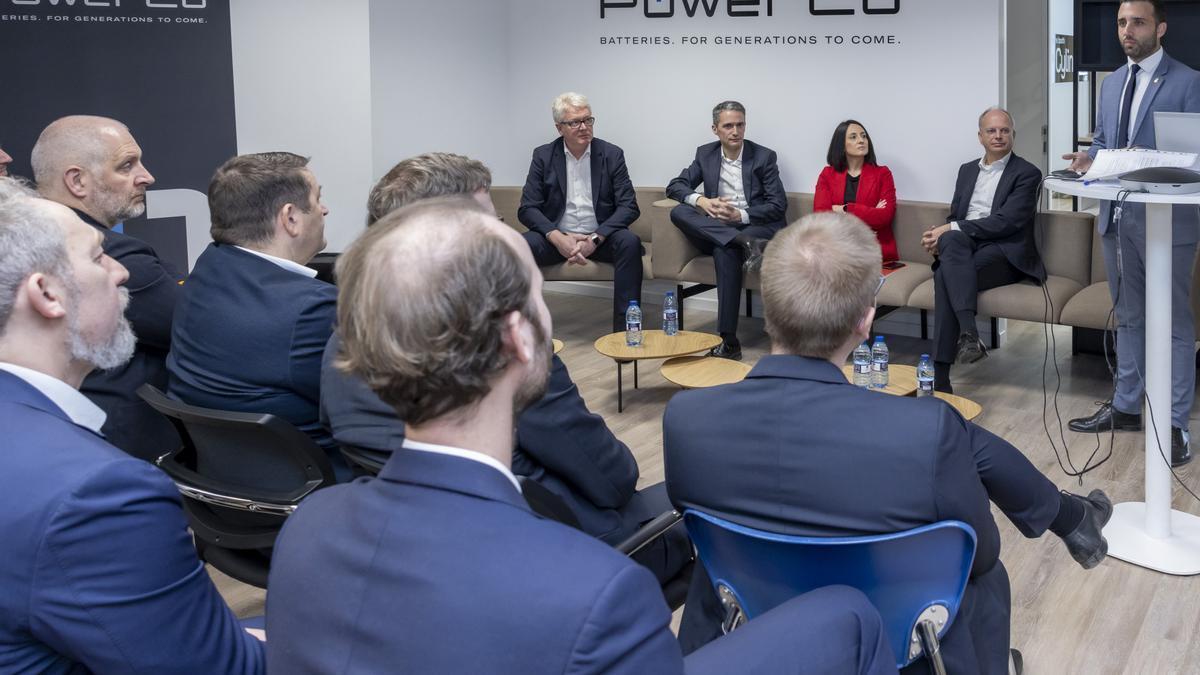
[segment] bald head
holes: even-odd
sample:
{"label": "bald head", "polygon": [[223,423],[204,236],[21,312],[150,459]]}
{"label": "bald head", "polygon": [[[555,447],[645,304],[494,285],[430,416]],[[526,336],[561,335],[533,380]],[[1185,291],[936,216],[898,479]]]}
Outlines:
{"label": "bald head", "polygon": [[42,131],[32,151],[31,160],[35,180],[40,193],[47,198],[86,213],[107,227],[144,214],[146,189],[155,180],[143,165],[141,148],[123,123],[109,118],[83,115],[75,115],[57,119]]}

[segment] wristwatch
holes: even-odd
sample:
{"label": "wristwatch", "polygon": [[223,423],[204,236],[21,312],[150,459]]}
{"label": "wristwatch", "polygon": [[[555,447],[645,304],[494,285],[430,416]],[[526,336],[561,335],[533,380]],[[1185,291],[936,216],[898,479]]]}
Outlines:
{"label": "wristwatch", "polygon": [[601,236],[595,233],[592,233],[589,238],[589,239],[594,246],[599,246],[601,242]]}

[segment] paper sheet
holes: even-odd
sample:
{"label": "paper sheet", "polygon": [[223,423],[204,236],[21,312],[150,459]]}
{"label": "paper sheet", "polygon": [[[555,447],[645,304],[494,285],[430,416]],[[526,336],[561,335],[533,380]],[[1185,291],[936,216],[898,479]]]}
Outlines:
{"label": "paper sheet", "polygon": [[1146,168],[1160,167],[1189,168],[1196,164],[1198,155],[1194,153],[1175,152],[1144,149],[1129,149],[1115,150],[1105,149],[1099,151],[1087,173],[1080,179],[1089,182],[1113,178],[1128,172]]}

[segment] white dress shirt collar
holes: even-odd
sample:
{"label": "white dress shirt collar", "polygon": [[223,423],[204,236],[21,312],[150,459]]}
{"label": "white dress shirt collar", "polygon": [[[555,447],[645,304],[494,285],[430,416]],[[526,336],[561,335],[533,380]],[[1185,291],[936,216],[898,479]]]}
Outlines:
{"label": "white dress shirt collar", "polygon": [[739,146],[739,152],[736,158],[730,159],[725,156],[723,145],[720,149],[722,161],[726,163],[735,164],[740,164],[744,155],[745,145],[745,141]]}
{"label": "white dress shirt collar", "polygon": [[235,245],[236,248],[266,260],[286,270],[312,278],[317,277],[317,271],[287,259],[281,258],[259,251]]}
{"label": "white dress shirt collar", "polygon": [[[1153,76],[1158,69],[1164,55],[1164,51],[1160,45],[1158,50],[1153,54],[1143,59],[1137,64],[1141,70],[1139,75],[1143,72],[1148,76]],[[1127,65],[1131,66],[1135,63],[1131,58],[1127,60]]]}
{"label": "white dress shirt collar", "polygon": [[1013,154],[1011,151],[1002,158],[994,162],[990,165],[986,164],[986,154],[979,162],[979,167],[981,171],[998,171],[1002,172],[1006,167]]}
{"label": "white dress shirt collar", "polygon": [[568,160],[578,162],[582,162],[590,159],[591,145],[591,141],[586,147],[583,154],[577,159],[566,145],[564,140],[564,153]]}
{"label": "white dress shirt collar", "polygon": [[491,467],[503,474],[513,485],[517,492],[521,494],[521,486],[512,471],[494,458],[485,454],[476,451],[435,444],[419,442],[407,438],[402,442],[402,447],[411,450],[447,455],[474,461]]}
{"label": "white dress shirt collar", "polygon": [[0,369],[16,376],[35,388],[66,414],[74,423],[98,434],[106,420],[106,413],[75,388],[60,380],[44,373],[20,366],[0,361]]}

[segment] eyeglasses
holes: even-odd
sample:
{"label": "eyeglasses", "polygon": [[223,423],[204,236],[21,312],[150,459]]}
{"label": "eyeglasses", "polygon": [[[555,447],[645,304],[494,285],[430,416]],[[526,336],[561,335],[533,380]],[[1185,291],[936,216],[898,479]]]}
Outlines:
{"label": "eyeglasses", "polygon": [[571,129],[576,129],[581,125],[585,125],[589,128],[595,127],[594,126],[596,119],[595,117],[589,117],[577,120],[565,120],[558,123]]}

